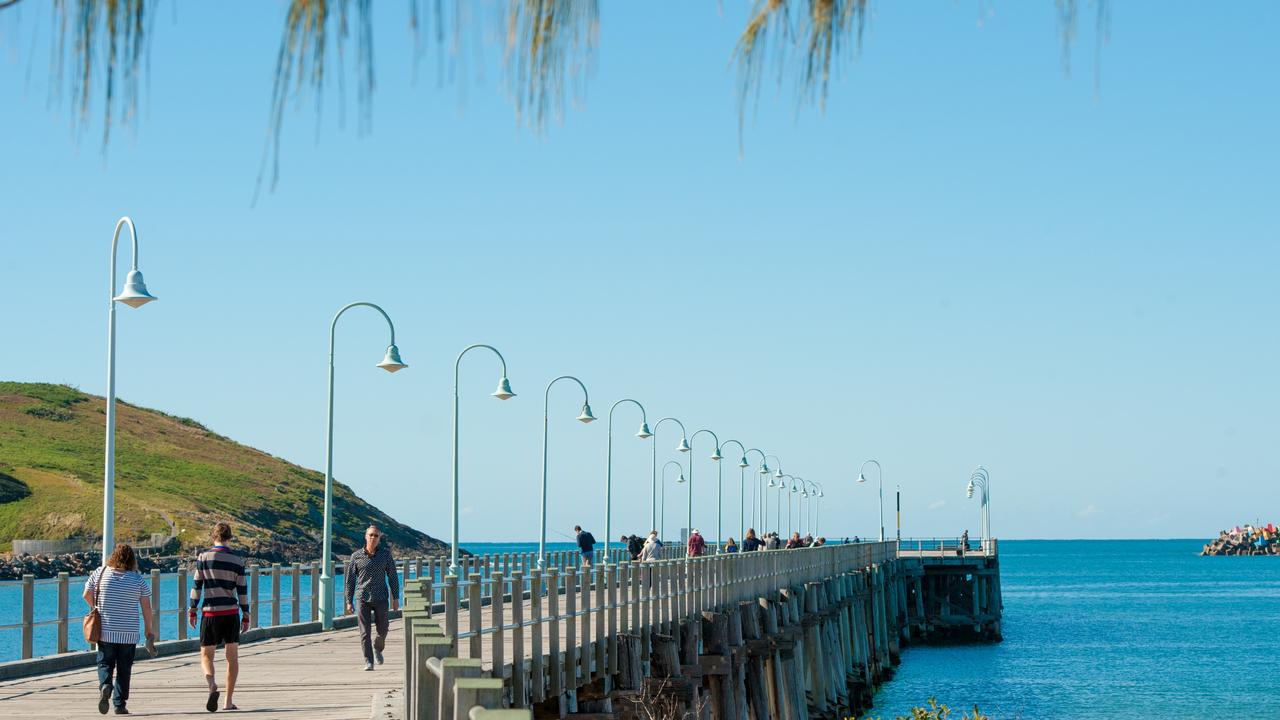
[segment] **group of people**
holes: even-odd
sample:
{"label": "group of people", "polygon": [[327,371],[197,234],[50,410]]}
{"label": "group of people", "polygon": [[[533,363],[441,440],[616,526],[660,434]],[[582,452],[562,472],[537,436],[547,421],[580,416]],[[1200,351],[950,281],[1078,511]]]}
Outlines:
{"label": "group of people", "polygon": [[[199,627],[202,676],[207,690],[205,711],[226,711],[238,710],[232,699],[239,668],[238,648],[241,634],[248,631],[251,623],[244,557],[229,547],[233,531],[228,523],[218,521],[211,530],[211,545],[195,559],[187,617],[190,627]],[[152,617],[150,582],[138,572],[137,556],[129,544],[118,544],[101,568],[87,577],[82,598],[100,617],[100,631],[96,654],[98,677],[98,712],[106,715],[113,705],[115,714],[127,716],[132,668],[139,639],[139,623],[143,623],[147,649],[153,653],[158,634]],[[371,525],[365,531],[365,544],[352,554],[346,566],[344,591],[346,613],[356,613],[366,671],[374,670],[374,663],[382,664],[388,626],[388,612],[399,610],[399,583],[395,563],[378,527]],[[225,686],[216,683],[215,653],[221,644],[226,662]]]}
{"label": "group of people", "polygon": [[1247,523],[1242,526],[1237,526],[1229,530],[1220,531],[1219,537],[1204,546],[1201,555],[1280,555],[1280,529],[1273,523],[1269,523],[1265,526],[1255,526]]}
{"label": "group of people", "polygon": [[[732,537],[727,539],[722,549],[726,553],[749,552],[764,550],[791,549],[826,545],[825,537],[814,538],[810,533],[803,537],[796,531],[785,543],[775,531],[758,536],[753,528],[749,528],[741,545]],[[664,545],[657,530],[652,530],[644,537],[633,535],[621,535],[619,540],[633,561],[651,561],[660,559],[660,551]],[[576,540],[584,565],[590,565],[594,557],[595,538],[579,526],[575,526]],[[708,544],[697,528],[693,528],[685,543],[685,557],[699,557],[707,554]]]}

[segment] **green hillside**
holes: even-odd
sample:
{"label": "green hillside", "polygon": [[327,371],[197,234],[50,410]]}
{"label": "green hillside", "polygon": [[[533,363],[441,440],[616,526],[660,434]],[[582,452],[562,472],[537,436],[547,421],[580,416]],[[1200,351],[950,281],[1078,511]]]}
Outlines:
{"label": "green hillside", "polygon": [[[119,402],[117,414],[116,535],[121,542],[149,538],[151,534],[176,532],[181,545],[188,549],[203,546],[209,525],[221,519],[233,523],[239,545],[257,557],[285,561],[318,559],[323,512],[323,475],[215,434],[196,421]],[[0,382],[0,551],[10,550],[13,539],[61,539],[71,537],[100,537],[101,519],[105,399],[62,385]],[[396,521],[355,495],[347,486],[335,482],[334,552],[345,555],[360,544],[368,522],[378,523],[397,553],[432,555],[444,553],[445,544]]]}

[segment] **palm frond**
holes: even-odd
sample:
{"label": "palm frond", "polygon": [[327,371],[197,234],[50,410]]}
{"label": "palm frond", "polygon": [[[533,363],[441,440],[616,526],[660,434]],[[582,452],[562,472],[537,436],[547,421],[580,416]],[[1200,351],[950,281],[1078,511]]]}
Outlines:
{"label": "palm frond", "polygon": [[[549,114],[559,117],[564,108],[566,78],[581,80],[588,76],[594,68],[595,49],[599,39],[599,13],[598,0],[510,0],[506,20],[506,52],[508,71],[508,83],[518,117],[527,120],[536,130],[544,127]],[[575,90],[580,96],[582,88],[580,84]]]}

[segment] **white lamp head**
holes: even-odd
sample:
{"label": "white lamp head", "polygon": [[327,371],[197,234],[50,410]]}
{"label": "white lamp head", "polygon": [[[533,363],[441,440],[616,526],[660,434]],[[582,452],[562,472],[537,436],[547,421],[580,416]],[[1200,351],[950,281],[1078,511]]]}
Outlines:
{"label": "white lamp head", "polygon": [[744,469],[750,466],[745,456],[741,457],[738,467]]}
{"label": "white lamp head", "polygon": [[137,308],[158,298],[148,292],[141,272],[137,270],[131,270],[127,276],[125,286],[122,292],[112,299],[134,308]]}
{"label": "white lamp head", "polygon": [[646,422],[642,422],[642,424],[639,430],[635,436],[641,439],[646,439],[651,438],[653,434]]}
{"label": "white lamp head", "polygon": [[970,482],[967,487],[967,498],[972,498],[974,494],[974,486],[972,482]]}
{"label": "white lamp head", "polygon": [[770,469],[766,463],[762,463],[758,472],[763,475],[767,475],[770,473]]}
{"label": "white lamp head", "polygon": [[860,472],[857,482],[860,483],[865,483],[866,479],[864,475]]}
{"label": "white lamp head", "polygon": [[685,481],[685,477],[683,473],[684,472],[681,472],[678,478],[677,483],[684,483]]}
{"label": "white lamp head", "polygon": [[680,452],[691,452],[691,447],[688,442],[688,439],[683,436],[680,442],[676,449]]}
{"label": "white lamp head", "polygon": [[408,367],[401,359],[397,345],[392,345],[388,346],[383,360],[375,366],[392,373]]}
{"label": "white lamp head", "polygon": [[773,478],[771,477],[769,480],[767,487],[772,488],[776,486]]}
{"label": "white lamp head", "polygon": [[777,469],[774,476],[778,479],[780,480],[783,478],[783,474],[781,472],[781,468]]}
{"label": "white lamp head", "polygon": [[592,413],[591,407],[588,403],[584,403],[581,413],[576,419],[585,424],[592,422],[597,419]]}
{"label": "white lamp head", "polygon": [[713,454],[709,457],[714,461],[719,461],[723,459],[723,457],[720,452],[720,448],[718,446],[713,452]]}
{"label": "white lamp head", "polygon": [[501,400],[508,400],[516,395],[512,390],[508,378],[504,376],[500,381],[498,387],[491,395]]}

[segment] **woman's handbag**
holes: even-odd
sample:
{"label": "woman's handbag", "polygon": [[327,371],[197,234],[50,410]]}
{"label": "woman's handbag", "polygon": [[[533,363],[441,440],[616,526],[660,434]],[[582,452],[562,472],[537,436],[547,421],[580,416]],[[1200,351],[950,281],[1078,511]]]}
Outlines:
{"label": "woman's handbag", "polygon": [[94,599],[93,608],[83,617],[83,629],[85,641],[91,644],[96,644],[100,642],[101,636],[101,618],[98,608],[98,602],[105,566],[99,573],[99,579],[95,586]]}

